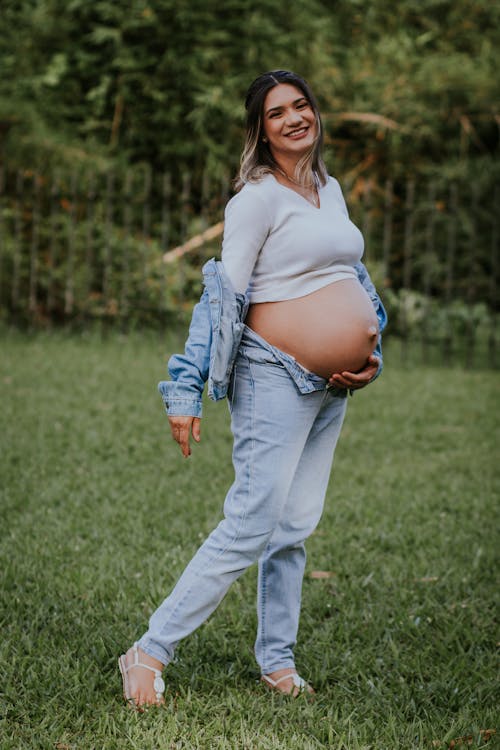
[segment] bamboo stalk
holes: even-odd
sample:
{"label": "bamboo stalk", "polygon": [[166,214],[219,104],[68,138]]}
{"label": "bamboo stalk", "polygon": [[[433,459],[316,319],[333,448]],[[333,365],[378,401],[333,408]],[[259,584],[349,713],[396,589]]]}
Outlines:
{"label": "bamboo stalk", "polygon": [[220,221],[200,233],[196,235],[186,242],[163,254],[163,262],[167,263],[171,263],[196,249],[200,248],[205,243],[222,235],[224,226],[224,222]]}
{"label": "bamboo stalk", "polygon": [[[377,113],[369,112],[362,112],[346,111],[334,115],[334,119],[342,121],[352,121],[373,124],[389,130],[401,130],[404,128],[397,121]],[[328,114],[327,116],[323,119],[328,119]]]}

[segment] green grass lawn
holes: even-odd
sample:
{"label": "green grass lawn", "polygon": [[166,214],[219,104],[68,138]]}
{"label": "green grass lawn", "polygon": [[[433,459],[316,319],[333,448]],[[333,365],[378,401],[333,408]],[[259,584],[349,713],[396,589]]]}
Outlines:
{"label": "green grass lawn", "polygon": [[[168,343],[153,335],[68,336],[56,333],[33,336],[4,332],[0,346],[1,422],[1,528],[0,750],[43,748],[49,750],[170,750],[200,748],[380,750],[499,747],[496,616],[499,476],[499,378],[496,372],[402,366],[397,356],[374,385],[351,398],[320,528],[310,539],[297,658],[298,669],[318,689],[315,702],[272,695],[260,684],[252,650],[255,627],[255,568],[237,582],[213,617],[178,649],[178,660],[166,670],[167,706],[139,715],[125,709],[116,659],[146,628],[148,616],[168,591],[206,533],[219,521],[224,494],[232,480],[227,405],[206,403],[201,443],[186,462],[171,439],[156,384],[163,376]],[[309,575],[318,569],[332,576],[317,580]],[[496,736],[480,733],[498,727]]]}

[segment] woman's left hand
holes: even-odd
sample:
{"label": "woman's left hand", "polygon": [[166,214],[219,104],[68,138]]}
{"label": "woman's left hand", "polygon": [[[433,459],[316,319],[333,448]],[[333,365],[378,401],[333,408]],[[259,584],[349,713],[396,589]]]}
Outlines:
{"label": "woman's left hand", "polygon": [[380,363],[380,359],[373,354],[369,356],[364,368],[356,373],[345,371],[341,373],[334,373],[329,379],[330,385],[353,390],[362,388],[369,384],[376,374]]}

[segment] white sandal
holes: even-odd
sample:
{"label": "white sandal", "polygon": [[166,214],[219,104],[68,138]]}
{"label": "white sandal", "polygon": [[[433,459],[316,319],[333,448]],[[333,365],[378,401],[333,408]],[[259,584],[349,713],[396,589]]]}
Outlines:
{"label": "white sandal", "polygon": [[[298,695],[304,692],[311,693],[315,693],[311,685],[310,685],[301,677],[296,672],[284,675],[275,681],[267,675],[262,675],[261,680],[268,684],[269,687],[279,690],[278,685],[286,680],[291,678],[293,682],[293,687],[289,694],[291,695]],[[298,688],[298,692],[295,694],[295,688]],[[279,691],[286,695],[286,691]]]}
{"label": "white sandal", "polygon": [[153,685],[156,695],[157,704],[161,703],[165,689],[165,683],[162,677],[161,671],[138,660],[140,659],[136,642],[133,646],[134,662],[127,666],[125,653],[121,655],[118,660],[119,667],[122,678],[123,688],[123,692],[125,699],[131,706],[137,710],[142,710],[142,707],[137,705],[130,693],[129,688],[128,672],[132,669],[138,667],[144,668],[154,673],[155,677]]}

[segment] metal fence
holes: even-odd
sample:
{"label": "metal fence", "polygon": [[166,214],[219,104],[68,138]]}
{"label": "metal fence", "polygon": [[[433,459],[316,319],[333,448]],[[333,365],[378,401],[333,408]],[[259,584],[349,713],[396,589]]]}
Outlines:
{"label": "metal fence", "polygon": [[[181,172],[157,173],[147,164],[117,172],[56,172],[44,175],[36,171],[0,169],[0,312],[4,321],[16,325],[45,326],[59,324],[82,326],[97,320],[108,326],[154,325],[183,322],[200,290],[200,266],[207,257],[219,254],[224,206],[232,191],[229,177],[209,178],[207,174]],[[422,359],[496,366],[498,286],[499,192],[480,193],[479,189],[459,182],[419,182],[411,177],[404,181],[387,180],[383,186],[366,177],[342,183],[353,221],[362,229],[366,242],[365,261],[390,313],[389,337],[398,344],[405,359],[418,343]]]}

